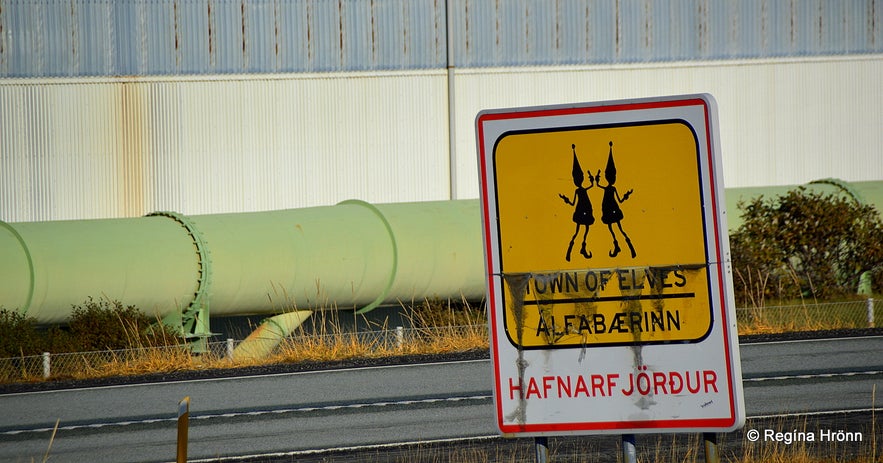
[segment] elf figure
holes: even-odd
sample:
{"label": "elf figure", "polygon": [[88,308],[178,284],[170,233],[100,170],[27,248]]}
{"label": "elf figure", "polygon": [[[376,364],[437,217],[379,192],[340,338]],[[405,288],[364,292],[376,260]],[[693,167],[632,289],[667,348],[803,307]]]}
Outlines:
{"label": "elf figure", "polygon": [[570,241],[566,254],[566,261],[570,262],[571,256],[571,252],[576,238],[579,233],[581,227],[585,228],[582,239],[582,244],[580,252],[586,259],[592,258],[592,253],[586,250],[586,241],[589,228],[594,222],[593,210],[591,202],[588,196],[588,190],[594,186],[594,178],[589,174],[589,180],[590,184],[588,188],[583,188],[584,175],[575,152],[575,144],[572,144],[573,156],[572,175],[574,184],[576,189],[572,200],[565,195],[559,194],[566,204],[575,207],[572,219],[576,226],[575,231]]}
{"label": "elf figure", "polygon": [[614,249],[609,252],[609,257],[616,257],[621,251],[612,225],[616,224],[621,234],[625,239],[626,243],[630,249],[632,258],[636,258],[636,252],[630,239],[623,229],[621,223],[624,216],[619,204],[627,200],[633,191],[631,189],[621,196],[614,185],[616,181],[616,168],[614,163],[612,150],[613,142],[609,142],[610,149],[604,175],[608,185],[603,187],[600,183],[600,169],[596,175],[596,182],[599,188],[604,189],[604,194],[602,200],[602,222],[607,225],[613,239],[613,243]]}

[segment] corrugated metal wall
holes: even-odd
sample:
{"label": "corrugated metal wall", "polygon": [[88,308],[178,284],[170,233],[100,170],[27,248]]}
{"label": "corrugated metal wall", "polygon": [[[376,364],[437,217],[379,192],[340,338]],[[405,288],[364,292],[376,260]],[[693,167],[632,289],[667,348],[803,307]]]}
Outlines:
{"label": "corrugated metal wall", "polygon": [[883,55],[844,58],[734,61],[678,64],[597,66],[580,68],[510,68],[461,70],[456,74],[456,134],[456,180],[455,196],[465,198],[479,196],[474,121],[475,114],[482,109],[594,101],[701,92],[711,93],[719,103],[721,136],[725,187],[736,187],[802,184],[816,179],[834,177],[851,181],[883,179],[883,77]]}
{"label": "corrugated metal wall", "polygon": [[8,221],[47,220],[141,215],[156,210],[174,210],[189,214],[276,209],[332,204],[345,199],[358,198],[374,202],[435,200],[449,197],[446,84],[443,70],[402,75],[327,74],[299,77],[290,76],[241,77],[220,79],[172,79],[66,81],[0,81],[0,184],[0,219]]}
{"label": "corrugated metal wall", "polygon": [[98,76],[260,73],[445,68],[445,3],[438,0],[35,0],[0,0],[0,77]]}
{"label": "corrugated metal wall", "polygon": [[448,67],[448,27],[452,32],[452,65],[457,68],[535,65],[594,64],[871,53],[883,52],[883,0],[501,0],[0,0],[0,77],[92,76],[159,75],[437,69]]}
{"label": "corrugated metal wall", "polygon": [[883,144],[883,0],[633,0],[0,0],[0,219],[10,221],[129,216],[165,209],[194,214],[326,205],[348,198],[390,202],[477,197],[474,116],[480,109],[702,92],[714,93],[720,104],[726,185],[743,186],[804,183],[824,176],[866,181],[883,178],[880,148]]}
{"label": "corrugated metal wall", "polygon": [[391,202],[477,197],[479,192],[475,153],[474,116],[480,109],[642,97],[664,94],[711,92],[719,101],[725,184],[729,187],[799,184],[830,176],[852,181],[883,179],[883,86],[883,55],[853,58],[723,62],[702,64],[464,70],[454,73],[455,162],[449,164],[447,72],[443,71],[355,74],[290,75],[216,78],[61,81],[2,81],[0,89],[0,220],[15,221],[130,216],[169,209],[191,214],[276,209],[331,204],[349,198]]}

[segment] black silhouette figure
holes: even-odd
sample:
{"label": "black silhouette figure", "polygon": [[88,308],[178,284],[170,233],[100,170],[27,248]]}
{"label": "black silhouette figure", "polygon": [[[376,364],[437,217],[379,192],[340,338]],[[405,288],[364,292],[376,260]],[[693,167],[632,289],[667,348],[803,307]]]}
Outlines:
{"label": "black silhouette figure", "polygon": [[621,223],[624,216],[619,204],[627,200],[634,190],[630,190],[620,196],[614,185],[616,181],[616,168],[614,163],[612,150],[613,142],[609,142],[610,149],[604,175],[608,185],[603,187],[600,183],[600,169],[596,176],[596,182],[599,188],[605,189],[602,201],[602,222],[607,225],[613,239],[613,244],[614,248],[609,252],[609,257],[615,257],[619,254],[621,250],[612,226],[615,223],[629,248],[632,258],[636,258],[636,252],[630,239],[623,229]]}
{"label": "black silhouette figure", "polygon": [[572,145],[573,157],[572,177],[576,189],[572,200],[565,195],[559,194],[559,197],[563,199],[565,203],[575,207],[572,219],[576,226],[575,231],[570,241],[565,258],[569,262],[571,258],[572,249],[576,238],[579,233],[581,225],[585,227],[582,239],[582,244],[580,252],[586,259],[592,258],[592,253],[586,250],[586,241],[589,228],[594,222],[593,210],[591,202],[588,196],[588,190],[594,186],[594,180],[590,173],[588,177],[590,184],[588,188],[583,188],[584,175],[577,158],[575,151],[575,145]]}

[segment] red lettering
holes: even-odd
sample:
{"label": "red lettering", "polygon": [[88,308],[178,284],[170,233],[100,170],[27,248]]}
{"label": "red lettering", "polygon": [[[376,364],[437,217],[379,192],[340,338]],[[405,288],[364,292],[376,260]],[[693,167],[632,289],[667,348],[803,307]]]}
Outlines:
{"label": "red lettering", "polygon": [[520,379],[516,386],[513,382],[513,378],[509,378],[509,384],[510,400],[514,400],[515,396],[515,391],[517,391],[519,399],[523,399],[523,393],[521,384]]}
{"label": "red lettering", "polygon": [[671,394],[678,394],[682,391],[683,387],[683,378],[679,373],[675,372],[670,372],[669,377],[669,385]]}
{"label": "red lettering", "polygon": [[691,376],[690,372],[685,372],[686,380],[686,384],[687,388],[690,393],[695,394],[699,391],[701,386],[700,383],[700,372],[695,370],[695,385],[691,385]]}
{"label": "red lettering", "polygon": [[603,376],[599,375],[592,375],[591,378],[592,391],[592,395],[596,397],[600,394],[600,396],[605,396],[604,389],[603,390],[604,384],[604,380]]}
{"label": "red lettering", "polygon": [[531,377],[528,383],[527,391],[525,397],[526,399],[530,399],[532,394],[538,398],[541,398],[540,391],[535,378]]}
{"label": "red lettering", "polygon": [[666,377],[665,373],[659,372],[653,372],[654,393],[655,395],[666,394],[668,393],[666,387]]}
{"label": "red lettering", "polygon": [[582,393],[587,397],[590,397],[590,393],[589,393],[587,384],[586,384],[584,376],[580,375],[577,378],[577,382],[575,387],[574,394],[575,397]]}
{"label": "red lettering", "polygon": [[[709,386],[714,389],[714,392],[717,393],[718,389],[716,385],[716,372],[711,370],[704,370],[704,380],[705,392],[708,393],[709,391]],[[698,371],[697,374],[698,377]]]}
{"label": "red lettering", "polygon": [[558,397],[571,397],[571,379],[570,375],[565,377],[557,377],[558,391]]}
{"label": "red lettering", "polygon": [[618,379],[619,375],[620,374],[607,374],[607,394],[608,396],[612,396],[612,390],[616,385],[616,379]]}
{"label": "red lettering", "polygon": [[634,390],[634,376],[631,372],[629,375],[629,381],[628,379],[629,386],[628,390],[622,388],[622,392],[625,396],[629,396],[633,394]]}
{"label": "red lettering", "polygon": [[547,398],[549,396],[549,392],[556,377],[552,376],[544,376],[542,380],[543,382],[543,398]]}
{"label": "red lettering", "polygon": [[641,395],[649,395],[651,388],[651,381],[649,375],[643,372],[637,375],[636,383],[638,391]]}

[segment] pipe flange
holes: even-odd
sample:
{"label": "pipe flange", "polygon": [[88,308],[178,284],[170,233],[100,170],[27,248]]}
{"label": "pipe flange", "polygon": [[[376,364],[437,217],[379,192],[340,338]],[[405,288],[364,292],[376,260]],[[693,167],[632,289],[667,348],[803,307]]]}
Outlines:
{"label": "pipe flange", "polygon": [[365,313],[375,308],[385,301],[396,279],[398,267],[398,248],[394,232],[391,225],[382,212],[374,205],[364,201],[352,199],[340,202],[338,205],[351,205],[364,207],[373,213],[381,222],[385,228],[389,238],[392,251],[392,257],[391,270],[384,289],[375,299],[365,306],[356,310],[357,314]]}
{"label": "pipe flange", "polygon": [[[197,285],[193,300],[182,312],[182,324],[186,327],[188,320],[193,324],[187,330],[186,336],[193,337],[204,337],[211,334],[207,324],[208,320],[209,296],[209,290],[211,282],[211,262],[207,243],[192,221],[184,215],[173,211],[155,211],[146,216],[166,217],[173,220],[182,226],[190,237],[196,249],[198,270]],[[200,313],[205,309],[205,320],[201,320]],[[207,326],[202,327],[203,321]]]}
{"label": "pipe flange", "polygon": [[0,220],[0,227],[7,229],[19,243],[23,251],[28,265],[29,277],[29,283],[27,296],[24,305],[19,309],[22,314],[26,314],[32,303],[35,290],[35,278],[36,280],[35,268],[32,256],[26,242],[19,232],[12,225]]}
{"label": "pipe flange", "polygon": [[826,184],[834,186],[840,189],[855,201],[858,205],[862,206],[866,204],[860,193],[849,183],[840,179],[834,178],[826,178],[824,179],[820,179],[809,182],[809,184]]}

